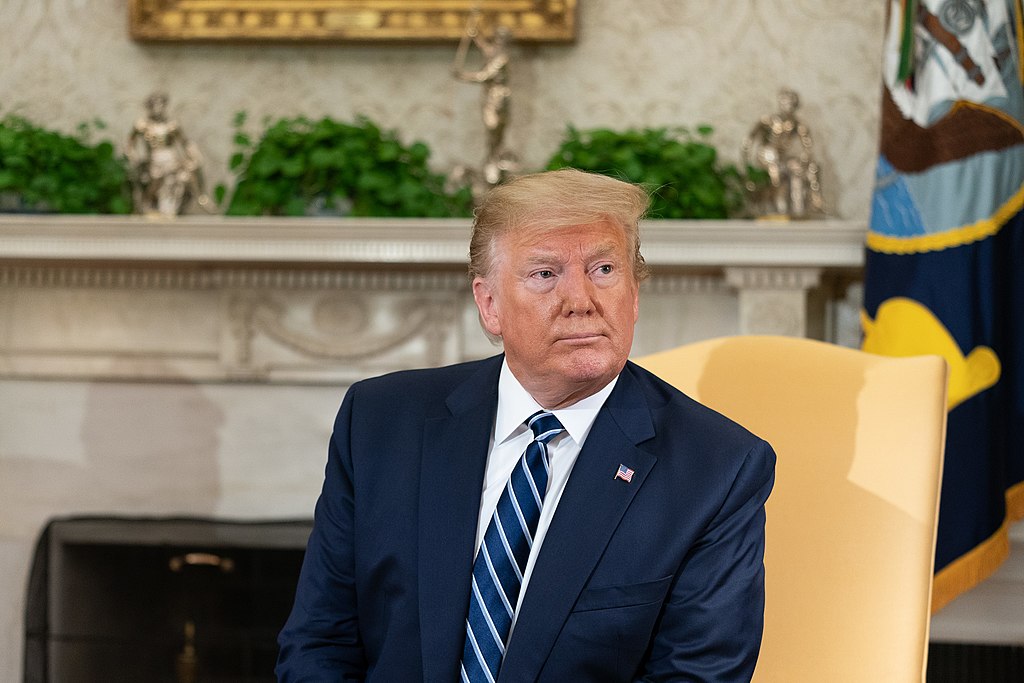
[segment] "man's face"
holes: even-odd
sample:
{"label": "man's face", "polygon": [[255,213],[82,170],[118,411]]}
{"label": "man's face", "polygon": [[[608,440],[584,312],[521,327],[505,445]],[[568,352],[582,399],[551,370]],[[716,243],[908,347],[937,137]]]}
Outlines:
{"label": "man's face", "polygon": [[598,391],[621,371],[630,352],[638,310],[638,285],[634,276],[631,258],[632,249],[623,230],[608,221],[549,229],[526,228],[497,239],[492,267],[487,277],[477,277],[473,283],[474,296],[486,331],[502,337],[509,367],[521,383],[542,406],[549,409],[569,405]]}

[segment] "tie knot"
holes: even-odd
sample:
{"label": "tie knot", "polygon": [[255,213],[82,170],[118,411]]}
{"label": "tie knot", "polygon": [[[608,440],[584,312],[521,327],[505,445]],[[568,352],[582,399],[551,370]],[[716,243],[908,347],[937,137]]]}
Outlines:
{"label": "tie knot", "polygon": [[552,413],[545,411],[539,411],[528,418],[526,422],[533,432],[535,441],[539,441],[545,444],[565,429],[559,421]]}

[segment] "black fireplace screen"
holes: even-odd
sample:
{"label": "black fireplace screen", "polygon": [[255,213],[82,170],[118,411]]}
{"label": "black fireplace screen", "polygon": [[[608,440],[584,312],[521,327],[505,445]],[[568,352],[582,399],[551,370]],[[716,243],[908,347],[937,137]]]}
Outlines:
{"label": "black fireplace screen", "polygon": [[73,518],[56,520],[47,525],[37,544],[26,599],[24,679],[27,683],[83,683],[116,681],[162,683],[273,681],[277,633],[289,613],[310,527],[310,521],[240,522],[200,519]]}

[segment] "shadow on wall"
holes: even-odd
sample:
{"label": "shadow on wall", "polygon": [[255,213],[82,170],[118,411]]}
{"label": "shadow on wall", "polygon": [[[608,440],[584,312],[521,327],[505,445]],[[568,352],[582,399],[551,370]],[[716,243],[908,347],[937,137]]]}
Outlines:
{"label": "shadow on wall", "polygon": [[12,512],[9,530],[33,534],[51,517],[70,514],[179,514],[209,516],[217,510],[221,489],[219,465],[220,431],[225,421],[223,410],[208,398],[200,384],[172,384],[92,383],[83,394],[79,434],[70,433],[76,421],[54,414],[33,416],[34,429],[67,428],[67,435],[23,434],[19,439],[25,447],[43,443],[33,451],[65,444],[72,456],[36,452],[6,458],[0,480],[0,497]]}
{"label": "shadow on wall", "polygon": [[208,398],[200,385],[180,384],[160,385],[100,384],[90,387],[81,436],[89,467],[89,480],[95,488],[87,503],[91,509],[102,509],[104,505],[114,505],[113,512],[182,512],[198,515],[211,515],[216,511],[221,491],[218,457],[220,442],[219,432],[225,421],[223,410]]}

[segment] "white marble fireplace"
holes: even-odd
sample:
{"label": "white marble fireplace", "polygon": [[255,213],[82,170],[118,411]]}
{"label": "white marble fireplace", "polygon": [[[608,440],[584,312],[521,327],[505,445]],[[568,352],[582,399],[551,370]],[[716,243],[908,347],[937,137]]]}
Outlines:
{"label": "white marble fireplace", "polygon": [[[465,270],[469,225],[465,220],[365,220],[188,218],[172,221],[101,217],[0,216],[0,577],[0,681],[21,679],[22,605],[33,542],[46,520],[63,515],[181,515],[236,520],[304,518],[310,514],[320,483],[330,425],[346,386],[358,378],[402,368],[450,363],[496,353],[479,328]],[[643,250],[654,274],[644,285],[634,353],[640,355],[702,338],[739,333],[770,333],[809,336],[856,345],[864,224],[841,221],[785,223],[663,221],[643,225]]]}

